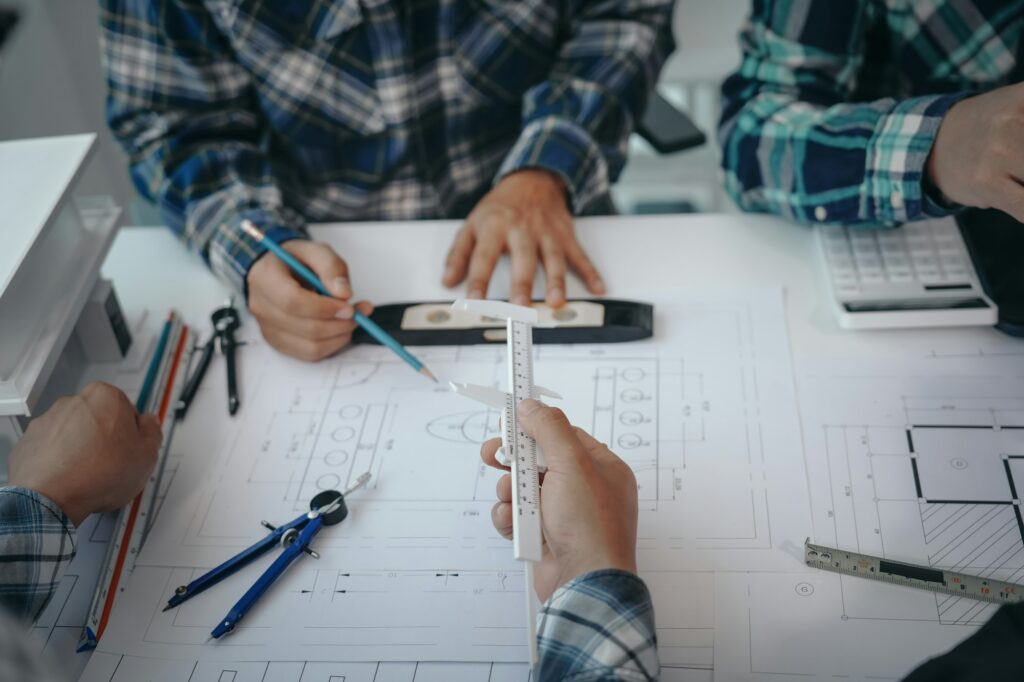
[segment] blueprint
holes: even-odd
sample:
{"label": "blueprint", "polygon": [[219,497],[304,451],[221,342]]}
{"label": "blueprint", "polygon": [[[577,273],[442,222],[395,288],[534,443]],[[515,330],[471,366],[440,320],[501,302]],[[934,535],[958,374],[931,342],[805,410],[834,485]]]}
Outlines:
{"label": "blueprint", "polygon": [[[889,358],[860,362],[815,362],[798,372],[814,542],[882,557],[1014,582],[1024,582],[1024,527],[1020,498],[1024,479],[1024,347],[998,344],[999,348],[934,349],[923,346],[889,349]],[[777,572],[739,572],[716,575],[715,675],[728,680],[869,680],[900,679],[925,659],[945,651],[975,631],[997,609],[995,605],[805,569],[801,564],[803,538],[794,538],[792,570]]]}
{"label": "blueprint", "polygon": [[[163,680],[411,679],[408,666],[417,666],[414,679],[455,678],[445,661],[463,661],[457,679],[526,679],[522,567],[511,559],[511,547],[490,526],[496,474],[479,463],[479,443],[497,434],[498,414],[423,380],[381,348],[361,346],[315,366],[280,357],[251,336],[239,356],[244,408],[234,420],[225,419],[220,382],[208,380],[175,438],[175,451],[182,453],[153,530],[83,680],[129,680],[137,669]],[[657,605],[660,656],[668,679],[705,680],[715,658],[715,572],[746,567],[785,570],[792,560],[778,543],[811,533],[808,500],[781,289],[707,293],[665,291],[632,296],[656,304],[656,338],[623,346],[537,346],[535,379],[565,396],[560,405],[574,422],[608,443],[635,469],[640,497],[639,566]],[[161,611],[173,590],[263,536],[260,520],[280,523],[301,514],[317,491],[344,487],[365,470],[374,474],[371,486],[349,499],[350,516],[342,525],[323,530],[314,543],[321,559],[301,558],[229,637],[211,643],[208,632],[272,559],[265,558],[172,611]],[[417,348],[417,354],[442,378],[505,387],[505,347]]]}

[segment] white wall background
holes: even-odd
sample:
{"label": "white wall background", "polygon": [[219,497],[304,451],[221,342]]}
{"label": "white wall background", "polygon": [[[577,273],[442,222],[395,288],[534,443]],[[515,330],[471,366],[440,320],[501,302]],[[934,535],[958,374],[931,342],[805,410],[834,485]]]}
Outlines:
{"label": "white wall background", "polygon": [[[138,199],[130,183],[123,155],[108,133],[103,119],[105,87],[100,66],[97,38],[97,4],[95,0],[0,0],[2,4],[19,6],[23,18],[0,56],[0,139],[8,139],[85,132],[100,133],[99,151],[85,189],[90,192],[112,195],[128,212],[128,222],[153,220],[153,216]],[[738,62],[736,32],[747,11],[749,0],[679,0],[675,20],[678,50],[667,65],[662,80],[677,103],[683,104],[712,139],[717,108],[717,84]],[[669,157],[658,157],[639,142],[617,192],[622,205],[644,200],[667,200],[684,195],[706,210],[723,208],[717,191],[717,149],[713,144],[702,150]]]}

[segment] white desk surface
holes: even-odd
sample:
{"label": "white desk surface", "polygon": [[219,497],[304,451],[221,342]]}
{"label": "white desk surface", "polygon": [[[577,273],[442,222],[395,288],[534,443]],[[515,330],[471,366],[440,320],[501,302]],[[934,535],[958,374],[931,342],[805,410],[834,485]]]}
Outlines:
{"label": "white desk surface", "polygon": [[[812,359],[892,358],[907,349],[974,349],[1012,346],[1015,353],[1022,345],[991,329],[899,330],[852,332],[839,329],[819,266],[811,230],[768,217],[736,215],[673,216],[597,218],[578,221],[579,237],[606,279],[611,295],[626,297],[668,287],[712,290],[726,288],[781,286],[786,290],[786,312],[795,372],[805,371]],[[349,261],[356,293],[377,303],[454,298],[463,290],[446,291],[439,282],[445,256],[458,222],[422,222],[398,224],[349,224],[313,227],[312,237],[330,243]],[[126,313],[131,321],[147,310],[159,320],[173,306],[205,336],[209,327],[208,314],[225,300],[230,292],[213,277],[199,258],[189,253],[164,228],[128,228],[119,235],[103,270],[113,280]],[[507,262],[492,283],[490,294],[497,297],[508,291]],[[569,285],[570,297],[586,295],[575,279]]]}
{"label": "white desk surface", "polygon": [[[1004,344],[1008,338],[992,329],[899,330],[851,332],[839,329],[819,266],[811,229],[764,216],[700,214],[696,215],[593,218],[578,220],[579,238],[607,281],[611,297],[664,287],[731,288],[773,285],[785,287],[789,331],[795,360],[825,354],[834,358],[884,356],[892,352],[894,345],[929,343],[961,347],[990,343]],[[440,283],[444,259],[459,222],[433,221],[410,223],[351,223],[313,227],[312,237],[331,243],[348,262],[357,296],[379,303],[455,298],[465,289],[446,290]],[[129,320],[148,309],[161,317],[173,306],[201,330],[208,329],[208,314],[226,299],[230,291],[211,275],[202,262],[179,245],[168,230],[161,228],[126,228],[119,235],[103,270],[113,282]],[[491,297],[508,293],[507,261],[491,283]],[[570,297],[587,295],[578,281],[573,278],[568,287]]]}

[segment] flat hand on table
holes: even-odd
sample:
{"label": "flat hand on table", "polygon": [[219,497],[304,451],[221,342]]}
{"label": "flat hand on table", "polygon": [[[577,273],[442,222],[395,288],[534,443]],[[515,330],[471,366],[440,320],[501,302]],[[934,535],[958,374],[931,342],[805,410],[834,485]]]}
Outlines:
{"label": "flat hand on table", "polygon": [[250,311],[256,319],[267,342],[277,350],[287,355],[308,361],[316,361],[332,355],[350,343],[357,324],[353,321],[355,308],[365,315],[372,314],[373,306],[365,301],[353,305],[350,301],[352,294],[347,265],[328,245],[304,240],[291,240],[281,246],[313,271],[335,298],[329,298],[304,287],[298,277],[279,259],[270,253],[263,254],[250,269],[247,278]]}
{"label": "flat hand on table", "polygon": [[591,294],[600,295],[606,291],[603,281],[576,238],[573,221],[566,200],[564,183],[555,175],[543,170],[523,170],[506,176],[478,203],[458,233],[448,255],[443,281],[444,286],[452,287],[467,279],[467,298],[484,298],[498,259],[506,252],[511,255],[512,277],[509,301],[521,305],[529,305],[534,277],[539,262],[543,265],[547,278],[546,301],[557,308],[566,302],[565,276],[568,263],[581,278]]}

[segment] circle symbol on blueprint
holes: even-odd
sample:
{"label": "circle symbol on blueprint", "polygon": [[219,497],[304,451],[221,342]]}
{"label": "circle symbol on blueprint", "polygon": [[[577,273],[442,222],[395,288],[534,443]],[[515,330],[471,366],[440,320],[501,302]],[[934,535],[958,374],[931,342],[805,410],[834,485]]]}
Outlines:
{"label": "circle symbol on blueprint", "polygon": [[351,427],[345,426],[337,429],[332,433],[332,439],[336,442],[345,442],[351,440],[356,435],[356,431]]}
{"label": "circle symbol on blueprint", "polygon": [[631,367],[621,371],[620,375],[623,380],[629,382],[635,382],[640,381],[646,377],[646,373],[642,368],[636,367]]}
{"label": "circle symbol on blueprint", "polygon": [[642,439],[638,434],[632,433],[628,433],[620,436],[617,440],[619,447],[625,449],[634,449],[638,447],[642,444]]}
{"label": "circle symbol on blueprint", "polygon": [[956,470],[963,470],[968,468],[969,464],[966,458],[959,457],[951,459],[950,463],[951,467]]}
{"label": "circle symbol on blueprint", "polygon": [[339,416],[343,419],[355,419],[362,415],[363,409],[360,405],[345,405],[339,411]]}
{"label": "circle symbol on blueprint", "polygon": [[619,419],[620,423],[627,426],[633,426],[641,423],[645,420],[643,414],[638,411],[627,411],[620,414]]}
{"label": "circle symbol on blueprint", "polygon": [[340,450],[329,451],[324,457],[325,464],[329,466],[339,466],[345,464],[349,458],[349,454],[346,450]]}
{"label": "circle symbol on blueprint", "polygon": [[797,583],[794,589],[795,593],[799,596],[806,597],[813,595],[814,591],[814,587],[812,584],[805,582]]}
{"label": "circle symbol on blueprint", "polygon": [[642,390],[633,388],[623,390],[620,395],[621,400],[626,403],[635,403],[643,401],[646,397]]}
{"label": "circle symbol on blueprint", "polygon": [[316,483],[317,488],[322,491],[327,490],[334,490],[338,489],[341,483],[340,477],[336,474],[332,473],[328,473],[320,476],[317,480]]}

